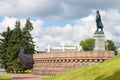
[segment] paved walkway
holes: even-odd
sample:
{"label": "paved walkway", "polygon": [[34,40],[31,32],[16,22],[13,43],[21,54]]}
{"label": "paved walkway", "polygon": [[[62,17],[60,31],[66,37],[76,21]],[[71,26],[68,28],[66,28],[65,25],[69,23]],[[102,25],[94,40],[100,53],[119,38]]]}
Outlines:
{"label": "paved walkway", "polygon": [[13,79],[11,80],[43,80],[41,79],[48,76],[35,75],[31,74],[4,74],[0,75],[1,76],[9,76]]}

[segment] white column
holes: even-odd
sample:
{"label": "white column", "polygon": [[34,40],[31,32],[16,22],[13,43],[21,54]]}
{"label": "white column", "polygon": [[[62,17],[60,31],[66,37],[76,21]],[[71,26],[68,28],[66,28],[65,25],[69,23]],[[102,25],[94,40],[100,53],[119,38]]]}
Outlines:
{"label": "white column", "polygon": [[65,44],[63,44],[63,52],[65,52]]}
{"label": "white column", "polygon": [[80,51],[80,47],[78,43],[77,48],[77,50]]}
{"label": "white column", "polygon": [[82,46],[79,46],[80,52],[82,50]]}
{"label": "white column", "polygon": [[51,45],[48,45],[48,49],[47,52],[50,52],[51,47],[49,46]]}

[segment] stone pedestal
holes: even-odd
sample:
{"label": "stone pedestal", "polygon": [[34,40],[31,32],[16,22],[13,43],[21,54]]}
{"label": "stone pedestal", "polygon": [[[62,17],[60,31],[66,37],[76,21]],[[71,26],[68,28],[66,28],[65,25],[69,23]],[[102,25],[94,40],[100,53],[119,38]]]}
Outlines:
{"label": "stone pedestal", "polygon": [[95,46],[94,50],[97,51],[105,51],[105,36],[103,32],[102,33],[98,32],[97,31],[94,35],[95,42]]}

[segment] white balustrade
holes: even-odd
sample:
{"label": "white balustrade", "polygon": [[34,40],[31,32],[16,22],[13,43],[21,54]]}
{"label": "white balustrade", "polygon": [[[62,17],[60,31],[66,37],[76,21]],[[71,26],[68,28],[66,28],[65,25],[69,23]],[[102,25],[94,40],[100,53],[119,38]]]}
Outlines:
{"label": "white balustrade", "polygon": [[77,51],[81,51],[82,49],[82,47],[78,45],[76,46],[65,46],[65,45],[57,47],[51,47],[49,44],[48,47],[47,52],[58,51],[64,52],[67,51],[72,50]]}

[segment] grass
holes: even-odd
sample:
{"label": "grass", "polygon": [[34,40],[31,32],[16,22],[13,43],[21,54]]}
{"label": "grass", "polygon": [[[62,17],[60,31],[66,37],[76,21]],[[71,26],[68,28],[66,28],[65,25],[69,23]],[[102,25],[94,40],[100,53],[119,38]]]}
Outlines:
{"label": "grass", "polygon": [[[0,80],[10,80],[12,79],[8,76],[4,76],[0,75]],[[22,74],[31,73],[33,71],[31,70],[25,70],[25,73],[22,73]],[[14,70],[14,73],[8,73],[11,74],[21,74],[21,73],[16,73]],[[5,71],[3,74],[7,74]]]}
{"label": "grass", "polygon": [[0,76],[0,80],[11,80],[10,77],[2,76]]}
{"label": "grass", "polygon": [[[32,73],[32,70],[30,68],[29,70],[25,70],[24,73],[21,73],[19,70],[18,73],[15,71],[12,73],[11,71],[9,74],[21,74]],[[7,73],[6,71],[5,73]]]}
{"label": "grass", "polygon": [[51,77],[44,78],[43,80],[120,80],[120,56],[117,56],[113,58],[102,63],[98,65],[94,66],[80,67],[69,71],[55,76]]}

